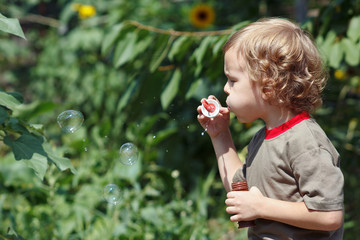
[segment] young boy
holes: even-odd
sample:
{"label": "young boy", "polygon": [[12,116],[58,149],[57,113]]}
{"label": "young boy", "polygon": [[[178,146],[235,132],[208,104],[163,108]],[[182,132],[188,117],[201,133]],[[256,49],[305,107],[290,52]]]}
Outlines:
{"label": "young boy", "polygon": [[[197,109],[199,121],[210,137],[216,154],[220,175],[227,191],[226,212],[232,215],[229,219],[233,222],[255,220],[256,226],[248,228],[248,239],[342,239],[343,231],[343,176],[339,166],[340,162],[339,155],[321,128],[309,114],[322,104],[321,93],[325,85],[327,75],[320,56],[310,36],[294,24],[286,20],[273,18],[260,20],[251,24],[232,35],[223,48],[225,55],[224,72],[228,79],[223,90],[228,96],[226,100],[227,107],[221,107],[219,115],[214,118],[208,118],[202,114],[200,105]],[[244,165],[239,159],[228,127],[230,111],[234,113],[240,122],[248,123],[260,118],[265,122],[265,127],[258,131],[248,145],[248,154]],[[251,191],[231,191],[231,183],[245,179]],[[214,96],[208,97],[217,100]]]}

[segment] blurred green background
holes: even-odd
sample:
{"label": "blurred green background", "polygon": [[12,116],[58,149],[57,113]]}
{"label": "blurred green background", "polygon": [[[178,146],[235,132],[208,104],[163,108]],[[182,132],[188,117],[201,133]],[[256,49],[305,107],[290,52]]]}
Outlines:
{"label": "blurred green background", "polygon": [[[224,103],[223,87],[224,83],[222,46],[230,34],[258,18],[276,16],[291,18],[312,34],[329,68],[329,81],[324,94],[324,105],[314,115],[342,156],[342,168],[345,178],[345,239],[357,239],[360,234],[360,190],[358,182],[360,175],[360,64],[360,0],[319,1],[241,0],[204,1],[188,0],[85,0],[81,1],[61,0],[18,0],[7,1],[1,0],[0,13],[8,18],[18,19],[24,32],[25,39],[0,31],[0,175],[0,239],[216,239],[247,239],[245,230],[238,230],[225,211],[225,192],[217,172],[215,156],[210,141],[196,120],[196,109],[201,98],[214,94]],[[260,120],[250,124],[242,124],[233,119],[230,127],[241,158],[245,155],[244,149],[255,132],[264,125]],[[56,121],[58,115],[69,108],[84,113],[85,120],[82,128],[71,134],[62,132]],[[118,151],[126,141],[135,144],[139,150],[139,160],[132,166],[120,164]],[[110,183],[119,185],[122,200],[116,205],[108,205],[103,197],[103,188]]]}

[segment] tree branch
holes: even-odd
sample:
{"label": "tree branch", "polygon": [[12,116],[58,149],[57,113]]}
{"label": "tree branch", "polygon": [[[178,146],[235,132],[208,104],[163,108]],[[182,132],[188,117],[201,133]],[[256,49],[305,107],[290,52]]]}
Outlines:
{"label": "tree branch", "polygon": [[194,32],[178,31],[176,31],[171,29],[167,30],[166,30],[146,25],[145,25],[133,20],[128,20],[124,22],[127,23],[136,27],[140,29],[143,29],[148,31],[155,32],[161,34],[165,34],[175,36],[202,36],[221,35],[226,35],[230,34],[235,30],[231,29],[222,30],[214,31]]}

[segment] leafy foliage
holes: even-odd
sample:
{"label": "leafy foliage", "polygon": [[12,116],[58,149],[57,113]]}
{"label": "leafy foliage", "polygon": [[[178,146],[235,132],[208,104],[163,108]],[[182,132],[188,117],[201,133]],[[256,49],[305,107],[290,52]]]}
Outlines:
{"label": "leafy foliage", "polygon": [[[195,27],[190,25],[187,14],[191,9],[191,3],[176,1],[76,1],[95,7],[79,19],[80,10],[74,10],[72,1],[41,1],[33,0],[15,4],[0,5],[0,13],[20,19],[28,41],[6,35],[0,39],[1,87],[6,91],[0,91],[0,132],[4,145],[0,145],[0,210],[0,238],[29,239],[246,239],[246,231],[238,231],[224,210],[225,192],[215,170],[214,155],[208,138],[202,136],[196,118],[196,109],[202,97],[214,93],[223,103],[223,60],[221,48],[231,33],[264,14],[272,16],[272,8],[261,5],[265,1],[226,1],[222,3],[211,1],[218,16],[225,16],[215,19],[215,24],[204,32],[197,32]],[[319,16],[304,22],[303,27],[312,33],[330,68],[330,79],[325,95],[324,107],[317,112],[315,116],[339,150],[343,159],[342,164],[346,182],[345,189],[346,214],[344,239],[354,239],[359,235],[358,220],[360,191],[357,184],[360,133],[358,121],[360,92],[359,63],[360,44],[359,11],[357,0],[332,1],[329,6],[320,7]],[[77,109],[85,115],[84,127],[72,134],[62,134],[56,123],[56,116],[66,109]],[[231,127],[236,145],[242,149],[262,124],[259,120],[248,126],[232,120]],[[133,166],[122,165],[118,159],[118,150],[124,142],[133,142],[140,151],[139,161]],[[104,187],[110,183],[118,184],[123,198],[117,206],[107,205],[101,195]],[[241,9],[242,14],[233,13],[234,8]],[[238,153],[243,157],[245,150]]]}

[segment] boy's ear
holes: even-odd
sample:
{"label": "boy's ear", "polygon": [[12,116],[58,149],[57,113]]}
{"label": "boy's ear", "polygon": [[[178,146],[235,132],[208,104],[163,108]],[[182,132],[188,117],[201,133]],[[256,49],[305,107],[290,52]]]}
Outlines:
{"label": "boy's ear", "polygon": [[263,85],[261,89],[261,95],[264,100],[268,100],[274,98],[275,93],[274,89],[275,81],[272,79],[267,79],[263,81]]}

